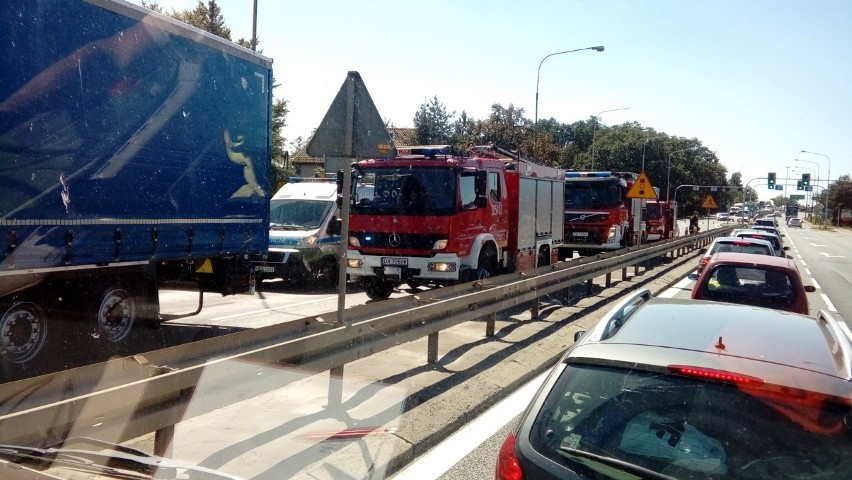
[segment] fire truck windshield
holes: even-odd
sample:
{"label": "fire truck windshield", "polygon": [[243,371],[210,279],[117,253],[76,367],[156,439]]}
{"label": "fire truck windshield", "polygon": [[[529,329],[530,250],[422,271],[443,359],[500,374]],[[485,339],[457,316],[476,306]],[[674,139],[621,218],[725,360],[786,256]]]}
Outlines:
{"label": "fire truck windshield", "polygon": [[445,168],[426,168],[389,167],[385,168],[364,169],[354,184],[356,195],[356,201],[351,210],[354,214],[441,215],[452,215],[456,210],[456,179],[454,170]]}
{"label": "fire truck windshield", "polygon": [[651,203],[646,204],[647,216],[650,219],[658,219],[662,218],[662,210],[660,204]]}
{"label": "fire truck windshield", "polygon": [[623,201],[621,188],[617,185],[609,182],[589,181],[581,182],[567,182],[565,188],[565,204],[566,208],[590,208],[613,207],[622,205]]}

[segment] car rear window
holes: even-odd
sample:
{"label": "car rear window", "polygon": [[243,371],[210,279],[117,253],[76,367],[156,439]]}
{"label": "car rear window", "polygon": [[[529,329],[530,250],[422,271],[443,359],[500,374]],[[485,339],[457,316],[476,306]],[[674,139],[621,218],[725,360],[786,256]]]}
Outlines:
{"label": "car rear window", "polygon": [[719,265],[708,273],[708,278],[701,286],[703,296],[710,300],[743,304],[785,310],[789,310],[795,303],[799,294],[793,287],[794,283],[787,274],[780,270],[764,269],[757,267],[739,267],[728,265]]}
{"label": "car rear window", "polygon": [[739,242],[716,242],[709,253],[712,255],[717,252],[728,252],[743,253],[767,255],[774,255],[769,246],[755,243]]}
{"label": "car rear window", "polygon": [[[591,470],[590,460],[570,452],[574,449],[613,458],[678,478],[830,478],[847,475],[852,469],[852,457],[849,453],[849,432],[842,422],[850,407],[844,401],[806,392],[791,393],[782,388],[765,386],[746,387],[699,378],[643,370],[639,365],[626,368],[568,364],[544,402],[532,427],[529,439],[532,447],[545,456],[582,474]],[[803,397],[813,396],[815,401],[801,402]]]}
{"label": "car rear window", "polygon": [[781,250],[781,246],[780,241],[776,236],[766,235],[762,235],[757,233],[751,234],[746,233],[738,234],[738,236],[745,238],[752,238],[765,240],[770,242],[775,250],[777,252]]}

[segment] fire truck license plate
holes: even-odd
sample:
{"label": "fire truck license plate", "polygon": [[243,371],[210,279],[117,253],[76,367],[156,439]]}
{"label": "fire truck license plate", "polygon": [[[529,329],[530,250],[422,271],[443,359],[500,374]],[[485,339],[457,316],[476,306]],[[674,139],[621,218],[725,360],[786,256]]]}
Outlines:
{"label": "fire truck license plate", "polygon": [[588,232],[574,232],[571,234],[575,237],[586,237],[588,236]]}
{"label": "fire truck license plate", "polygon": [[382,265],[389,266],[408,266],[408,258],[390,257],[382,257],[381,261]]}

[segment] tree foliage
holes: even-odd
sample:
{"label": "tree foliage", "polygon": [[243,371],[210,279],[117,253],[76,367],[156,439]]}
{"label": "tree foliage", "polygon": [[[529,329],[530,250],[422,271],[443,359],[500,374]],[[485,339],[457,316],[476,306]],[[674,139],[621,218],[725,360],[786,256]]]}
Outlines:
{"label": "tree foliage", "polygon": [[452,119],[456,112],[449,113],[444,105],[435,96],[430,100],[422,104],[413,119],[413,123],[419,144],[424,145],[450,144],[453,132]]}

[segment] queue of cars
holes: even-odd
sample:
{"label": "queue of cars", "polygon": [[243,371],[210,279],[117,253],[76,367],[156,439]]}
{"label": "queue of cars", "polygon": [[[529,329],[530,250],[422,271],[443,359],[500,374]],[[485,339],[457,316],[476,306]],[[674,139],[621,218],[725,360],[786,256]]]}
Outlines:
{"label": "queue of cars", "polygon": [[807,293],[816,289],[803,283],[797,268],[777,234],[759,230],[746,230],[730,237],[719,237],[703,253],[690,300],[653,298],[648,290],[629,295],[587,332],[578,332],[574,342],[551,372],[498,453],[496,480],[632,478],[797,478],[852,478],[852,341],[837,320],[822,310],[816,317],[809,316]]}

